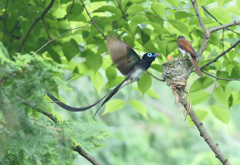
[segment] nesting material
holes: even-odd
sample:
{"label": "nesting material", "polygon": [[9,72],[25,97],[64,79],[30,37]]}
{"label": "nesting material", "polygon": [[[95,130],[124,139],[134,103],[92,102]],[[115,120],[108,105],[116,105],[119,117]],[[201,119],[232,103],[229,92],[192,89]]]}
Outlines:
{"label": "nesting material", "polygon": [[[179,104],[181,103],[181,99],[185,97],[189,93],[185,92],[185,87],[187,83],[187,81],[193,69],[193,66],[191,60],[187,58],[186,58],[179,61],[180,60],[172,60],[162,64],[162,77],[166,80],[167,84],[172,90],[176,98],[176,100]],[[179,90],[186,93],[182,98],[178,95]],[[187,109],[186,116],[189,112]]]}

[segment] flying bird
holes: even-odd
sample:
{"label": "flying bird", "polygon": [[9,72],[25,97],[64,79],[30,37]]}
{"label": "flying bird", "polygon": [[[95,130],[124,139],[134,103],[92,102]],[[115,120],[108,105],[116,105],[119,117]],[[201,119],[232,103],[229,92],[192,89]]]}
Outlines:
{"label": "flying bird", "polygon": [[197,76],[203,77],[202,73],[197,61],[198,61],[198,57],[196,52],[192,46],[189,41],[188,42],[184,36],[179,36],[177,40],[177,43],[179,51],[181,52],[183,56],[188,55],[192,61],[193,65],[195,67],[196,73],[199,75]]}
{"label": "flying bird", "polygon": [[66,110],[75,112],[84,111],[89,109],[93,107],[103,100],[104,100],[99,107],[96,112],[95,115],[101,107],[115,95],[121,87],[125,86],[139,80],[142,74],[150,67],[152,62],[154,61],[157,56],[160,56],[160,54],[151,52],[145,53],[141,59],[137,54],[130,46],[123,42],[122,42],[115,37],[108,37],[107,40],[107,47],[111,56],[111,58],[113,62],[117,68],[126,78],[117,86],[110,92],[107,94],[102,98],[95,103],[86,107],[77,108],[69,106],[65,104],[60,101],[55,97],[52,95],[48,93],[48,95],[53,101]]}

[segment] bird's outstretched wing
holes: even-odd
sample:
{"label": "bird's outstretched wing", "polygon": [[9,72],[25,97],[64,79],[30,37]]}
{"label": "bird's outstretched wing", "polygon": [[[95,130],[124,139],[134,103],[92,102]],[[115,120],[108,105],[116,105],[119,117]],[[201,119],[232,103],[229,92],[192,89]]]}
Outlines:
{"label": "bird's outstretched wing", "polygon": [[141,60],[139,56],[137,54],[130,46],[123,42],[122,42],[115,37],[108,37],[107,40],[107,46],[113,62],[117,68],[123,75],[127,76],[132,70],[133,69],[135,64]]}

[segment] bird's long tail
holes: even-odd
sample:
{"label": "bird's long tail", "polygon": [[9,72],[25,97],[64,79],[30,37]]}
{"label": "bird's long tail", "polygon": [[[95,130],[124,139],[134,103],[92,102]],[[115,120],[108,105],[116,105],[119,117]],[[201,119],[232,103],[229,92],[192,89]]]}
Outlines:
{"label": "bird's long tail", "polygon": [[128,77],[125,79],[116,87],[109,93],[107,94],[109,94],[106,99],[105,99],[97,110],[94,115],[95,116],[102,106],[113,97],[124,84],[124,82],[126,82],[129,78]]}
{"label": "bird's long tail", "polygon": [[197,59],[193,57],[192,58],[192,62],[195,68],[196,72],[198,75],[198,76],[203,77],[201,70],[197,62]]}
{"label": "bird's long tail", "polygon": [[[103,97],[99,100],[93,104],[85,107],[78,108],[69,106],[65,104],[59,100],[54,96],[48,93],[49,94],[47,94],[50,99],[51,99],[57,104],[64,109],[70,111],[74,112],[78,112],[85,111],[93,107],[103,100],[104,100],[104,101],[98,109],[97,111],[113,96],[121,87],[123,84],[128,78],[125,79],[125,80],[116,87],[112,91],[108,93]],[[96,115],[97,112],[94,114]]]}

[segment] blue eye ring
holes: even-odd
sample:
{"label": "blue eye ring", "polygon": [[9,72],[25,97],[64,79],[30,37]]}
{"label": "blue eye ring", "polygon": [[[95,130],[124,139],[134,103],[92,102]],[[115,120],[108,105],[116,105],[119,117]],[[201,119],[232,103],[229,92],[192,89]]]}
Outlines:
{"label": "blue eye ring", "polygon": [[152,53],[147,53],[148,58],[149,57],[152,57]]}

